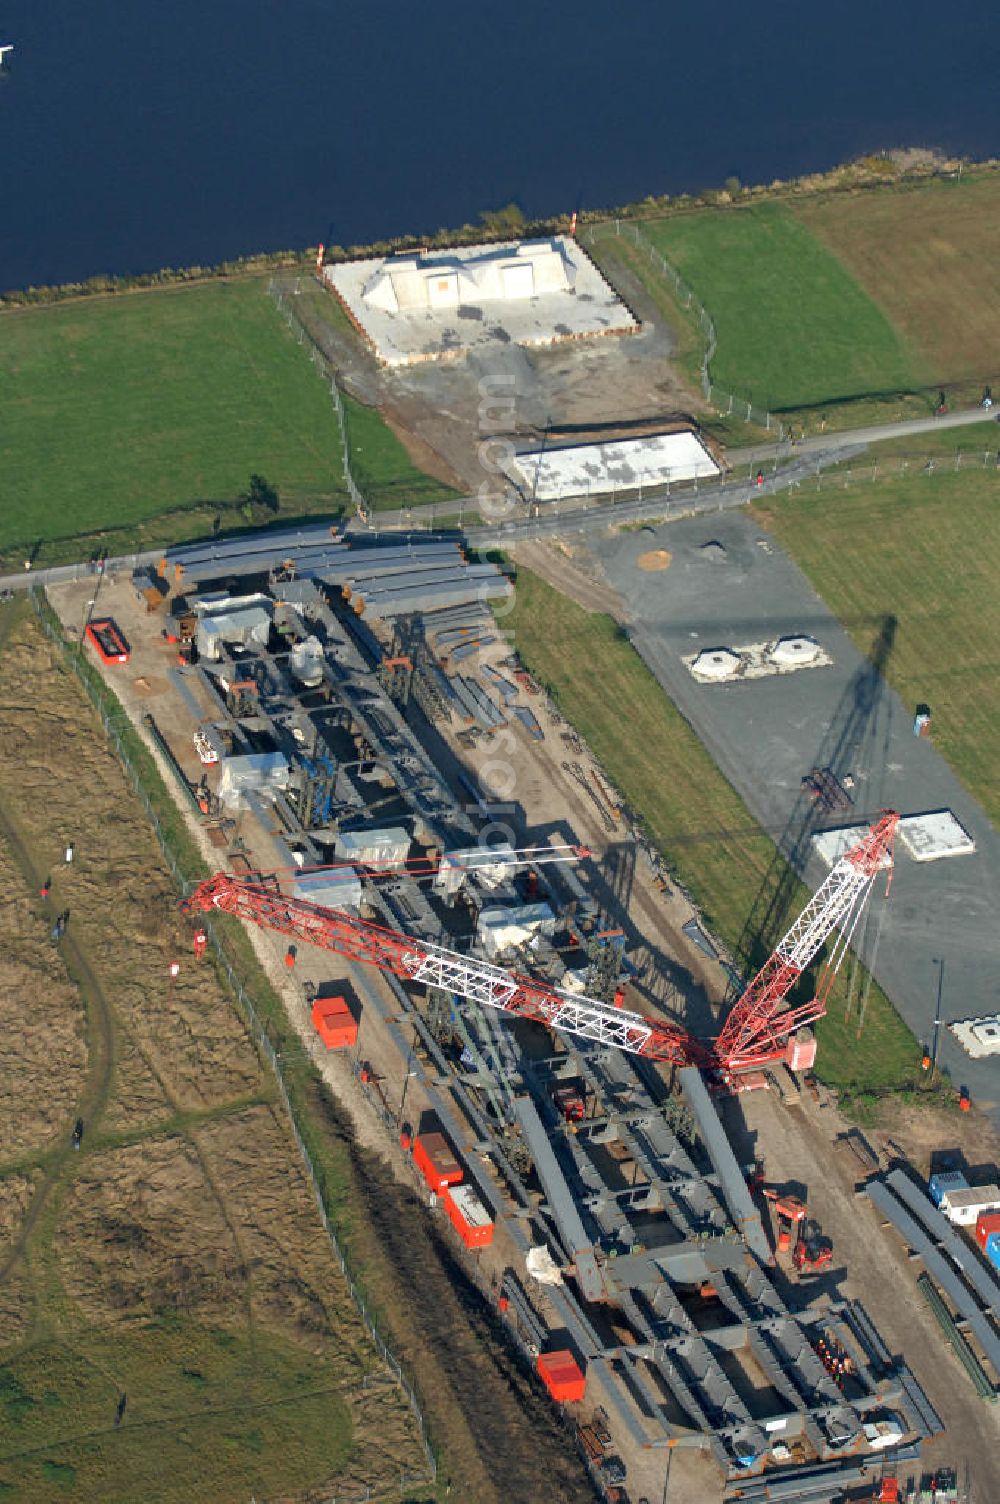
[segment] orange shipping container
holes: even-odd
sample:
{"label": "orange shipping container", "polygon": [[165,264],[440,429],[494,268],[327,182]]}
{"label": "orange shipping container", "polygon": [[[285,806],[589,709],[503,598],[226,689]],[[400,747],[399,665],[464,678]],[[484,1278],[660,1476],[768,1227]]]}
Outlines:
{"label": "orange shipping container", "polygon": [[449,1185],[459,1184],[463,1177],[462,1168],[447,1141],[441,1133],[430,1133],[417,1136],[414,1141],[413,1152],[414,1161],[432,1191],[439,1192]]}
{"label": "orange shipping container", "polygon": [[537,1369],[551,1397],[560,1404],[584,1399],[586,1384],[585,1376],[569,1350],[559,1350],[554,1352],[540,1354],[537,1361]]}
{"label": "orange shipping container", "polygon": [[494,1225],[486,1209],[474,1191],[468,1185],[457,1185],[452,1189],[445,1187],[442,1193],[442,1203],[451,1221],[466,1247],[477,1248],[490,1245],[493,1239]]}
{"label": "orange shipping container", "polygon": [[353,1046],[357,1042],[358,1025],[345,999],[339,996],[316,998],[312,1008],[312,1021],[320,1037],[328,1049],[341,1049]]}

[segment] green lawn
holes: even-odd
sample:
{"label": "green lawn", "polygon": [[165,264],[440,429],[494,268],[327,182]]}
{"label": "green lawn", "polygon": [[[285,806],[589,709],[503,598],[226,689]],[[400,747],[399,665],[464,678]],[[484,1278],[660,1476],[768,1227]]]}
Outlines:
{"label": "green lawn", "polygon": [[339,431],[326,388],[287,330],[260,280],[239,280],[6,313],[0,316],[0,388],[3,392],[2,471],[5,503],[0,524],[0,545],[27,544],[133,523],[199,501],[225,505],[244,489],[251,471],[261,472],[280,491],[285,508],[338,507],[343,501]]}
{"label": "green lawn", "polygon": [[832,252],[875,300],[905,339],[921,353],[938,383],[995,383],[1000,370],[1000,286],[989,270],[995,260],[1000,209],[1000,174],[936,180],[905,191],[883,191],[802,199],[794,211],[798,220]]}
{"label": "green lawn", "polygon": [[1000,575],[1000,471],[978,465],[956,470],[944,455],[933,473],[912,472],[871,485],[803,490],[774,497],[757,513],[808,575],[817,590],[863,648],[871,627],[851,627],[871,615],[873,581],[879,612],[895,614],[899,626],[886,674],[908,708],[926,700],[933,712],[932,739],[996,825],[1000,823],[1000,601],[995,583]]}
{"label": "green lawn", "polygon": [[[0,563],[19,565],[29,554],[38,565],[83,557],[94,551],[125,552],[209,533],[217,519],[224,530],[268,520],[263,516],[245,517],[233,507],[253,472],[262,473],[281,495],[278,519],[340,511],[346,505],[340,432],[326,385],[288,329],[260,279],[239,279],[0,313],[0,486]],[[376,411],[349,402],[349,440],[358,481],[374,508],[447,501],[455,493],[419,470]]]}
{"label": "green lawn", "polygon": [[[553,695],[566,718],[575,726],[643,821],[673,871],[699,904],[710,928],[734,950],[774,857],[774,847],[612,619],[586,612],[525,569],[518,570],[515,611],[504,619],[520,655]],[[908,1088],[919,1074],[919,1050],[912,1035],[875,985],[871,989],[863,1031],[859,1037],[855,1017],[846,1022],[846,986],[839,981],[827,1016],[820,1024],[817,1074],[832,1085],[856,1092]],[[797,884],[794,904],[805,903],[805,889]]]}
{"label": "green lawn", "polygon": [[345,423],[355,481],[373,509],[382,510],[455,501],[461,493],[424,473],[413,464],[403,444],[377,411],[344,395]]}
{"label": "green lawn", "polygon": [[767,203],[734,210],[706,210],[645,222],[643,232],[683,276],[715,320],[719,345],[710,369],[714,383],[773,411],[781,411],[907,388],[921,381],[921,366],[882,311],[831,252],[781,204]]}

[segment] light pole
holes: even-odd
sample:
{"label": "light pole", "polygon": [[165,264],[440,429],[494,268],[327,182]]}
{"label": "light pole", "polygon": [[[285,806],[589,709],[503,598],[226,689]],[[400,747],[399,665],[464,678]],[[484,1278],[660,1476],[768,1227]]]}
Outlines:
{"label": "light pole", "polygon": [[936,1010],[933,1029],[930,1080],[930,1084],[933,1085],[936,1068],[942,1001],[944,965],[944,958],[932,958],[933,963],[939,968],[937,989]]}
{"label": "light pole", "polygon": [[667,1461],[662,1499],[662,1504],[667,1504],[668,1493],[673,1450],[677,1443],[675,1439],[669,1439],[667,1445]]}

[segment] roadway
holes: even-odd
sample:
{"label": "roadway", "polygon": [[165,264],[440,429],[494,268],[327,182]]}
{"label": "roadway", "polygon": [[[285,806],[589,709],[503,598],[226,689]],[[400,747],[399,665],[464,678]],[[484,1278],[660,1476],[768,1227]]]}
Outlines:
{"label": "roadway", "polygon": [[[663,519],[707,511],[739,508],[760,494],[787,489],[831,466],[855,458],[871,444],[990,421],[981,406],[938,416],[929,416],[810,437],[793,445],[787,442],[736,449],[729,454],[729,478],[710,486],[665,487],[618,504],[599,499],[573,498],[548,504],[532,516],[523,502],[516,502],[517,514],[502,520],[465,529],[475,546],[556,536],[651,519]],[[478,497],[464,497],[445,504],[428,504],[375,515],[380,530],[394,531],[433,526],[438,518],[453,525],[467,509],[478,516],[481,504]],[[97,572],[93,565],[83,562],[0,575],[0,590],[16,591],[39,585],[66,583]],[[164,550],[158,548],[107,559],[105,567],[110,574],[158,562]],[[769,463],[774,467],[757,488],[751,468]],[[349,534],[371,531],[356,518],[346,524]],[[735,473],[747,467],[746,476]]]}
{"label": "roadway", "polygon": [[[729,452],[727,458],[732,469],[745,464],[761,463],[787,454],[790,448],[797,454],[821,453],[836,444],[865,446],[884,441],[988,422],[994,416],[977,404],[975,408],[853,429],[811,436],[791,444],[787,441],[747,447]],[[995,441],[1000,445],[1000,433]],[[1000,412],[995,417],[1000,421]]]}

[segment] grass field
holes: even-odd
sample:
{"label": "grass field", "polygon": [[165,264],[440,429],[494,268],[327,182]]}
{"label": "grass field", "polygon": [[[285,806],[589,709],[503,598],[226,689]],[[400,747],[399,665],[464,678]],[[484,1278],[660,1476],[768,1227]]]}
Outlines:
{"label": "grass field", "polygon": [[325,387],[288,334],[261,281],[245,279],[3,314],[0,347],[0,380],[6,392],[3,441],[6,502],[0,542],[47,539],[135,521],[199,500],[223,504],[238,496],[252,471],[262,472],[288,501],[339,505],[343,500],[339,434]]}
{"label": "grass field", "polygon": [[[120,552],[207,533],[217,516],[226,531],[246,522],[232,507],[256,471],[280,492],[280,518],[338,511],[346,504],[339,429],[325,384],[290,333],[260,280],[242,279],[4,313],[0,318],[0,379],[4,416],[0,437],[5,503],[0,515],[0,562],[33,556],[38,564],[85,556],[96,547]],[[373,506],[398,506],[403,494],[415,502],[445,500],[452,493],[414,467],[399,442],[373,410],[356,407],[351,412],[351,445]]]}
{"label": "grass field", "polygon": [[369,504],[375,509],[384,510],[450,502],[458,499],[460,493],[418,469],[411,461],[404,447],[376,410],[344,395],[345,423],[355,480]]}
{"label": "grass field", "polygon": [[[549,690],[645,824],[670,865],[703,910],[708,925],[734,949],[775,854],[773,845],[754,823],[742,802],[611,618],[586,612],[525,569],[518,570],[515,611],[504,620],[520,655]],[[919,1074],[919,1052],[915,1039],[876,987],[871,990],[863,1032],[858,1039],[855,1019],[845,1020],[846,988],[838,982],[827,1018],[820,1023],[817,1074],[832,1085],[856,1093],[909,1088]],[[705,830],[719,830],[718,840],[704,841]],[[804,902],[805,890],[800,887],[795,902]]]}
{"label": "grass field", "polygon": [[[809,577],[830,608],[848,625],[872,610],[872,580],[877,582],[877,610],[897,616],[898,632],[886,675],[908,706],[925,700],[933,710],[933,741],[996,824],[1000,826],[1000,652],[1000,602],[995,585],[1000,572],[1000,476],[995,467],[954,470],[943,465],[932,474],[917,473],[836,491],[833,505],[830,491],[778,495],[756,512]],[[864,628],[854,631],[859,648],[865,649]]]}
{"label": "grass field", "polygon": [[802,201],[794,210],[796,219],[823,243],[871,296],[921,360],[933,380],[947,384],[964,380],[985,381],[1000,373],[1000,287],[994,274],[997,245],[997,224],[1000,219],[1000,176],[934,181],[908,191],[883,191]]}
{"label": "grass field", "polygon": [[[300,1496],[309,1487],[397,1489],[401,1470],[414,1475],[423,1465],[411,1410],[374,1350],[316,1214],[315,1201],[267,1075],[212,964],[194,965],[172,885],[146,819],[77,684],[23,602],[0,609],[7,756],[0,767],[0,1463],[0,1500],[173,1504]],[[72,919],[61,945],[49,936],[54,912],[65,907]],[[69,830],[78,848],[71,868],[56,865]],[[86,1130],[78,1153],[69,1144],[77,1114]],[[55,867],[50,900],[39,897],[40,883]],[[180,976],[168,982],[168,961],[180,956]]]}
{"label": "grass field", "polygon": [[870,393],[898,390],[919,380],[919,368],[886,316],[837,259],[784,206],[771,203],[738,210],[709,210],[644,223],[644,233],[684,277],[711,314],[717,329],[718,348],[711,367],[714,382],[773,411],[809,406]]}

